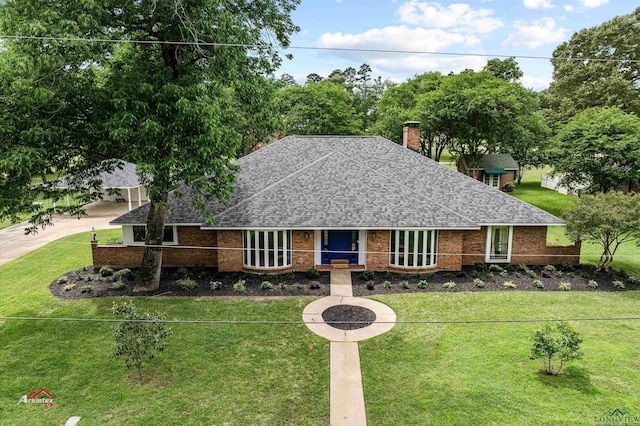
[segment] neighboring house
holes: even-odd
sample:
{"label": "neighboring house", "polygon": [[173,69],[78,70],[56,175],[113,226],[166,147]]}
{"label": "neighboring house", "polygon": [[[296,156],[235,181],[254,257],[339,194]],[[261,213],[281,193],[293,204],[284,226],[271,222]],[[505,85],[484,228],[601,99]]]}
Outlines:
{"label": "neighboring house", "polygon": [[[418,148],[420,128],[415,126],[405,128],[405,147],[380,137],[348,136],[288,136],[235,161],[240,168],[236,178],[235,189],[227,206],[217,201],[206,204],[215,221],[210,222],[192,205],[190,188],[182,186],[183,198],[171,193],[168,204],[163,266],[185,266],[202,264],[223,271],[241,271],[277,272],[349,264],[353,268],[413,272],[433,270],[460,270],[462,266],[479,262],[526,264],[559,264],[565,262],[578,262],[580,246],[548,246],[546,242],[547,226],[565,225],[562,220],[540,209],[494,189],[412,151]],[[92,244],[94,266],[139,266],[144,248],[145,227],[148,203],[110,222],[122,226],[123,244],[103,246]]]}
{"label": "neighboring house", "polygon": [[[122,167],[117,167],[111,172],[102,172],[98,177],[101,181],[101,189],[103,190],[102,201],[127,202],[130,211],[133,207],[133,202],[137,203],[138,207],[149,201],[146,189],[141,183],[136,171],[137,165],[121,160],[120,160]],[[59,188],[68,188],[67,177],[63,177],[58,182],[56,186]],[[105,192],[108,189],[118,189],[121,193],[118,195],[114,194],[112,195]]]}
{"label": "neighboring house", "polygon": [[485,154],[480,160],[477,167],[469,167],[465,158],[458,162],[458,170],[470,176],[474,176],[480,181],[493,188],[504,190],[509,188],[509,185],[513,185],[516,178],[518,167],[517,163],[510,154]]}

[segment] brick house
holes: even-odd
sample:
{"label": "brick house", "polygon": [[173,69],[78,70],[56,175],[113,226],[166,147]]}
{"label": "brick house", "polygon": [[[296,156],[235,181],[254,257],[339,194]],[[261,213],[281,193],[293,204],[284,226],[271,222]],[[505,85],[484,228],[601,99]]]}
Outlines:
{"label": "brick house", "polygon": [[[189,187],[182,188],[182,199],[171,193],[167,212],[163,256],[163,266],[187,266],[201,264],[227,271],[281,272],[291,270],[305,270],[310,267],[327,268],[336,263],[349,264],[352,268],[414,272],[434,270],[458,270],[477,261],[520,264],[558,264],[566,262],[578,263],[580,246],[549,246],[546,242],[547,226],[565,225],[561,219],[414,152],[419,148],[419,127],[413,122],[405,127],[404,147],[381,137],[363,136],[289,136],[237,160],[240,170],[237,175],[234,192],[227,206],[215,201],[206,205],[215,220],[211,223],[192,205]],[[92,245],[94,266],[139,266],[142,258],[148,203],[110,222],[122,226],[123,245]]]}
{"label": "brick house", "polygon": [[457,166],[459,171],[468,175],[473,176],[478,180],[491,187],[502,190],[514,184],[516,177],[516,173],[518,169],[518,165],[511,155],[507,154],[484,154],[479,161],[477,167],[468,167],[467,162],[462,160],[458,162]]}

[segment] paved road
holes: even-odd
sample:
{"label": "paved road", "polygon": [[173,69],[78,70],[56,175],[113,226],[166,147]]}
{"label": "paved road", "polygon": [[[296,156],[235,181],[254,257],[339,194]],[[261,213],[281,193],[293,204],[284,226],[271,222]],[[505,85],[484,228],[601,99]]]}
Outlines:
{"label": "paved road", "polygon": [[93,228],[98,229],[118,228],[108,223],[128,210],[126,203],[96,202],[86,206],[87,215],[79,219],[65,215],[54,216],[53,225],[48,227],[34,235],[24,235],[25,223],[17,224],[0,230],[0,265],[22,256],[52,241],[65,236],[85,231],[89,231]]}

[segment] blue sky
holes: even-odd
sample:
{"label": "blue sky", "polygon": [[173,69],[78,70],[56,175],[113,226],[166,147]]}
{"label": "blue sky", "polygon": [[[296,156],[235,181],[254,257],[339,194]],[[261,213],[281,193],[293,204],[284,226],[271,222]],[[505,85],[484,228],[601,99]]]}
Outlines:
{"label": "blue sky", "polygon": [[[302,30],[291,38],[291,46],[329,47],[517,55],[550,56],[557,45],[569,39],[575,31],[597,25],[619,15],[629,14],[640,5],[634,0],[487,0],[433,1],[411,0],[304,0],[291,17]],[[458,72],[467,68],[478,70],[486,63],[487,57],[323,51],[291,50],[293,60],[285,60],[277,75],[287,72],[303,83],[308,74],[314,72],[327,76],[332,70],[351,66],[357,69],[364,62],[372,67],[374,75],[400,82],[427,71]],[[517,59],[524,72],[523,85],[538,90],[546,88],[551,80],[552,68],[548,60]]]}

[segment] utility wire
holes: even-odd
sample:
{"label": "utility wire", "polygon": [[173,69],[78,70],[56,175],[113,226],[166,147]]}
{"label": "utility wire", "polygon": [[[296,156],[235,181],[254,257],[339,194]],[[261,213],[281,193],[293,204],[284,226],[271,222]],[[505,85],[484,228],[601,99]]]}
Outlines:
{"label": "utility wire", "polygon": [[[329,47],[303,46],[289,46],[286,48],[279,48],[279,50],[288,50],[336,51],[351,52],[386,53],[399,54],[435,55],[448,56],[477,57],[519,58],[524,59],[570,61],[640,63],[639,59],[594,58],[590,57],[556,57],[513,54],[515,55],[479,53],[445,52],[413,50],[380,49],[370,48],[351,48]],[[133,40],[62,37],[41,36],[0,35],[0,39],[15,40],[40,40],[78,42],[97,43],[124,43],[154,45],[188,45],[210,47],[224,47],[259,48],[264,48],[266,45],[254,44],[232,43],[223,43],[192,41]]]}

